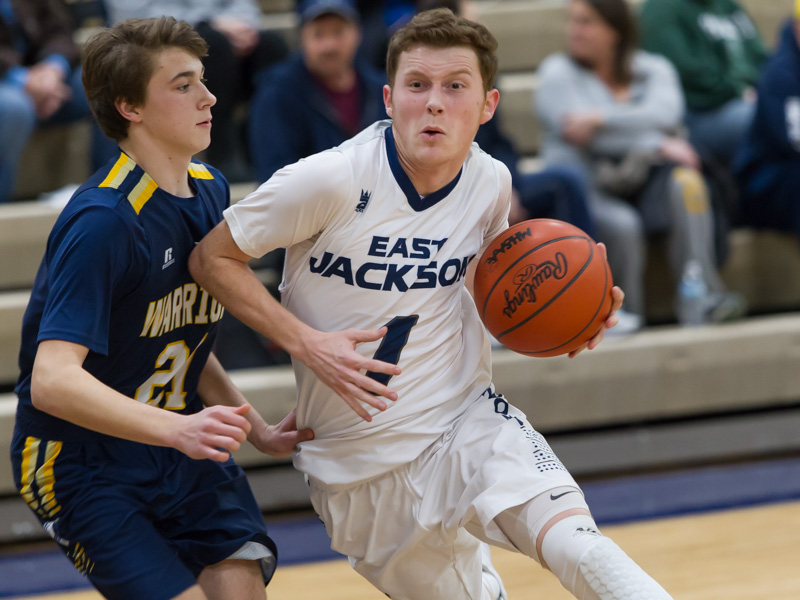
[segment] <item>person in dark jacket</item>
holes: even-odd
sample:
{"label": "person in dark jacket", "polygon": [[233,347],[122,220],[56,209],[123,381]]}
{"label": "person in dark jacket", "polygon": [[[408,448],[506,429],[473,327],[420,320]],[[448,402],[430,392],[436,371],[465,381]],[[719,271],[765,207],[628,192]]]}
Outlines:
{"label": "person in dark jacket", "polygon": [[[55,0],[0,0],[0,203],[9,201],[13,195],[20,157],[30,136],[38,125],[58,125],[89,117],[91,113],[83,91],[78,49],[73,41],[71,19],[62,2]],[[115,145],[102,135],[98,128],[92,154],[94,168],[110,157]]]}
{"label": "person in dark jacket", "polygon": [[251,105],[250,124],[250,139],[251,153],[258,179],[264,182],[277,170],[302,158],[340,144],[371,123],[386,117],[383,101],[383,86],[386,82],[385,74],[355,59],[361,35],[358,13],[349,0],[307,0],[298,4],[301,25],[299,54],[265,72],[261,77]]}
{"label": "person in dark jacket", "polygon": [[752,125],[736,156],[733,167],[739,185],[743,223],[755,227],[791,231],[800,234],[800,202],[798,196],[800,179],[800,0],[795,11],[795,17],[784,25],[777,50],[765,66],[758,87],[758,100]]}

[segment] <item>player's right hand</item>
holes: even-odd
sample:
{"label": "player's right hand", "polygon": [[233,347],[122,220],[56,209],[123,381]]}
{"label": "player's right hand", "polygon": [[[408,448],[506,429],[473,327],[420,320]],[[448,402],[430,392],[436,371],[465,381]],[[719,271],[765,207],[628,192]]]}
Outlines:
{"label": "player's right hand", "polygon": [[388,387],[369,377],[361,371],[387,374],[392,376],[401,374],[401,370],[397,365],[365,357],[354,350],[358,343],[379,341],[388,331],[385,326],[378,330],[362,330],[350,329],[329,333],[316,331],[305,340],[305,355],[302,359],[308,367],[312,369],[322,382],[338,394],[352,410],[367,422],[373,420],[364,405],[371,406],[381,411],[386,410],[387,405],[383,398],[393,401],[397,401],[397,394]]}
{"label": "player's right hand", "polygon": [[193,459],[210,459],[219,462],[226,462],[230,457],[229,452],[236,451],[247,438],[251,425],[244,415],[250,410],[250,404],[234,407],[217,405],[206,408],[198,413],[184,416],[180,421],[181,427],[177,434],[176,448]]}

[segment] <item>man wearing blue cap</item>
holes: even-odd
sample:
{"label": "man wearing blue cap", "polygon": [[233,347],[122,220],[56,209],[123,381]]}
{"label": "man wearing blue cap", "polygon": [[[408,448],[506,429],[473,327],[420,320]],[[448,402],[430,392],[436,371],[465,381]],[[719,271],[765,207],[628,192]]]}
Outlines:
{"label": "man wearing blue cap", "polygon": [[297,4],[300,23],[300,53],[264,73],[259,82],[251,105],[250,128],[250,142],[252,158],[258,179],[264,182],[277,170],[302,158],[340,144],[375,121],[386,117],[382,97],[382,88],[386,81],[383,73],[355,59],[361,39],[359,15],[351,0],[307,0]]}

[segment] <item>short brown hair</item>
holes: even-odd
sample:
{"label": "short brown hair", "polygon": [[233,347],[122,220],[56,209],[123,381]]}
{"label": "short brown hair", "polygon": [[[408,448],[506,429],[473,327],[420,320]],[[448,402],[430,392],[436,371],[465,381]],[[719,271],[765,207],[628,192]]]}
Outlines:
{"label": "short brown hair", "polygon": [[155,70],[154,58],[157,53],[168,48],[178,48],[200,59],[207,57],[207,44],[189,23],[169,17],[161,17],[149,19],[129,19],[98,33],[87,44],[83,53],[83,69],[82,80],[89,105],[104,133],[117,142],[127,137],[130,122],[119,113],[115,105],[118,100],[123,100],[135,106],[142,106],[146,99],[147,85]]}
{"label": "short brown hair", "polygon": [[498,45],[497,40],[485,26],[454,15],[450,9],[440,8],[419,13],[406,25],[397,31],[390,40],[387,55],[387,77],[389,85],[393,86],[401,54],[416,47],[425,46],[437,48],[464,47],[473,49],[477,56],[484,89],[487,92],[493,88],[498,66],[496,52]]}

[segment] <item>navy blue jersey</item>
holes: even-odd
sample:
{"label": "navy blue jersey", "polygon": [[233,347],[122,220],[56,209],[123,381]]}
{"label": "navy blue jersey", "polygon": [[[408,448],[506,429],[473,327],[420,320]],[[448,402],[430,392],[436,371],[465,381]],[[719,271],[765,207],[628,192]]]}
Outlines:
{"label": "navy blue jersey", "polygon": [[102,435],[38,411],[30,401],[31,374],[37,346],[40,341],[55,339],[78,343],[90,349],[83,367],[103,383],[138,401],[187,414],[203,409],[195,388],[212,347],[215,327],[224,309],[191,279],[186,261],[195,244],[219,222],[229,202],[228,183],[217,170],[195,162],[189,168],[190,183],[197,194],[189,198],[176,197],[164,191],[129,157],[123,153],[97,172],[75,193],[53,227],[24,318],[19,362],[21,373],[16,389],[18,395],[17,426],[28,434],[48,439],[85,441]]}

